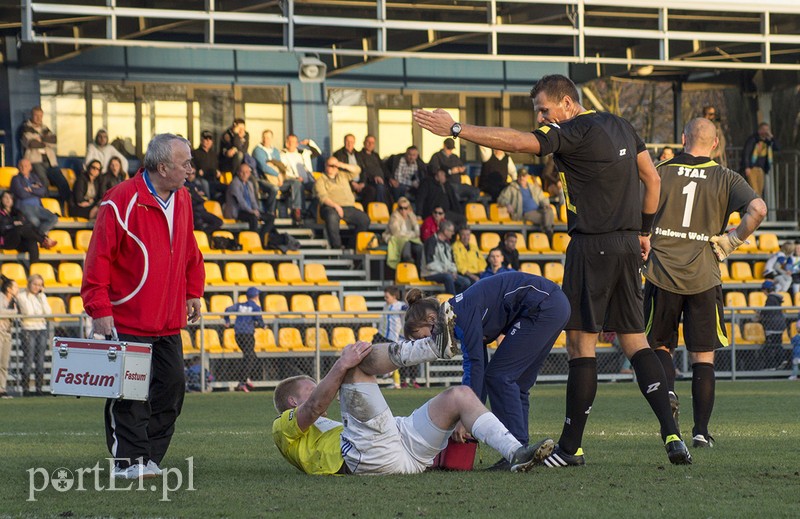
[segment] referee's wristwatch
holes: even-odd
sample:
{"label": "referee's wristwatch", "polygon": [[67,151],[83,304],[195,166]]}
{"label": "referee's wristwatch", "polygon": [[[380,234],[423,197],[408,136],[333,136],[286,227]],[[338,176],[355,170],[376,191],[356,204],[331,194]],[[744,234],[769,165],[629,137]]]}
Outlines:
{"label": "referee's wristwatch", "polygon": [[462,126],[459,122],[455,122],[451,127],[450,131],[453,138],[458,138],[462,130]]}

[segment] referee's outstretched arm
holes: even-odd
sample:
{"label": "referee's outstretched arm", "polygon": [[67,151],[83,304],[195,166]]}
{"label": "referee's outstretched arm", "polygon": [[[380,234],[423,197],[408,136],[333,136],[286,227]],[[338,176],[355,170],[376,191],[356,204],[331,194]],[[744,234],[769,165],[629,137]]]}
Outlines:
{"label": "referee's outstretched arm", "polygon": [[[540,154],[540,145],[538,140],[531,132],[524,132],[508,128],[498,127],[488,127],[478,126],[462,123],[460,132],[458,136],[463,139],[487,147],[513,153],[530,153],[536,155]],[[413,118],[421,127],[439,136],[451,136],[451,130],[455,122],[447,111],[440,109],[430,111],[419,109],[414,111]]]}

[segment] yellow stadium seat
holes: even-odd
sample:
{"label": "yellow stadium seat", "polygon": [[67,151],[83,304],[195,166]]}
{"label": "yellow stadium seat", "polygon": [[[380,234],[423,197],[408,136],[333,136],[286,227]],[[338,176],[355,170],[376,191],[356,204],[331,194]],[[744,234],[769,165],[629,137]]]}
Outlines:
{"label": "yellow stadium seat", "polygon": [[753,266],[753,276],[755,280],[762,281],[764,278],[763,274],[765,269],[766,261],[756,261]]}
{"label": "yellow stadium seat", "polygon": [[83,302],[81,296],[75,296],[69,297],[69,306],[68,304],[69,313],[75,315],[79,315],[84,313],[84,307]]}
{"label": "yellow stadium seat", "polygon": [[195,345],[199,350],[201,347],[208,353],[222,353],[223,351],[219,336],[216,330],[208,328],[203,329],[205,330],[196,329],[195,336]]}
{"label": "yellow stadium seat", "polygon": [[461,174],[460,177],[461,184],[472,186],[472,182],[468,174]]}
{"label": "yellow stadium seat", "polygon": [[378,333],[377,328],[369,326],[359,327],[358,334],[358,341],[372,342],[373,337]]}
{"label": "yellow stadium seat", "polygon": [[75,248],[73,244],[71,235],[65,230],[54,229],[48,232],[48,237],[57,242],[55,246],[51,248],[48,252],[53,252],[65,254],[77,254],[82,252]]}
{"label": "yellow stadium seat", "polygon": [[530,252],[528,249],[526,239],[522,233],[517,232],[515,234],[517,238],[516,249],[521,254],[526,254]]}
{"label": "yellow stadium seat", "polygon": [[278,330],[278,345],[282,348],[288,350],[296,351],[305,349],[303,343],[301,335],[297,328],[289,327],[285,327]]}
{"label": "yellow stadium seat", "polygon": [[60,217],[64,216],[63,214],[63,210],[58,200],[53,198],[47,197],[43,197],[41,200],[43,208]]}
{"label": "yellow stadium seat", "polygon": [[562,264],[558,262],[547,262],[544,267],[544,277],[556,283],[560,284],[563,280],[564,269]]}
{"label": "yellow stadium seat", "polygon": [[397,284],[428,285],[436,285],[433,282],[420,280],[416,265],[412,263],[402,262],[397,265],[395,276],[395,281]]}
{"label": "yellow stadium seat", "polygon": [[206,254],[213,253],[217,251],[211,249],[207,234],[202,231],[194,230],[193,232],[196,242],[201,253]]}
{"label": "yellow stadium seat", "polygon": [[212,200],[208,200],[204,202],[204,206],[207,211],[212,214],[223,220],[224,223],[236,223],[236,220],[232,219],[228,219],[224,218],[221,205],[218,201]]}
{"label": "yellow stadium seat", "polygon": [[305,330],[305,343],[306,347],[316,349],[318,340],[320,349],[331,349],[331,346],[328,333],[325,328],[320,328],[317,334],[317,328],[313,327],[310,327]]}
{"label": "yellow stadium seat", "polygon": [[278,264],[278,280],[282,283],[288,284],[294,286],[307,286],[314,284],[303,280],[298,266],[294,263],[288,262]]}
{"label": "yellow stadium seat", "polygon": [[316,311],[313,300],[309,294],[294,294],[291,298],[291,311],[295,313],[302,312],[307,312],[303,317],[310,319],[314,318],[314,314]]}
{"label": "yellow stadium seat", "polygon": [[75,287],[81,287],[83,272],[80,264],[72,262],[61,262],[58,267],[58,280],[64,285]]}
{"label": "yellow stadium seat", "polygon": [[551,247],[546,234],[539,232],[535,232],[528,235],[528,249],[530,253],[553,254],[556,252]]}
{"label": "yellow stadium seat", "polygon": [[792,295],[785,291],[780,291],[775,293],[780,296],[782,299],[782,306],[791,306],[792,304]]}
{"label": "yellow stadium seat", "polygon": [[[779,251],[780,249],[779,241],[776,234],[772,233],[764,233],[759,236],[758,241],[758,248],[760,252],[769,253],[774,253]],[[752,237],[749,239],[753,240],[756,238]]]}
{"label": "yellow stadium seat", "polygon": [[520,264],[520,271],[523,272],[538,276],[542,276],[541,268],[539,264],[534,262],[525,262]]}
{"label": "yellow stadium seat", "polygon": [[559,207],[558,212],[558,217],[559,221],[566,223],[567,221],[567,208],[566,204],[563,204]]}
{"label": "yellow stadium seat", "polygon": [[561,232],[557,232],[553,234],[552,243],[552,249],[560,253],[565,253],[568,245],[570,241],[570,237],[567,233]]}
{"label": "yellow stadium seat", "polygon": [[211,285],[222,286],[227,284],[224,280],[222,276],[221,269],[217,263],[209,262],[204,262],[205,276],[205,285]]}
{"label": "yellow stadium seat", "polygon": [[749,306],[745,294],[741,292],[735,291],[731,291],[725,294],[725,307],[737,309],[737,312],[741,314],[749,313],[751,314],[754,312],[751,310],[739,310],[739,308]]}
{"label": "yellow stadium seat", "polygon": [[374,232],[362,231],[364,232],[359,232],[356,238],[356,254],[387,255],[387,250],[378,250],[379,242],[377,236]]}
{"label": "yellow stadium seat", "polygon": [[244,263],[238,262],[229,262],[225,264],[224,273],[224,278],[227,283],[241,286],[246,285],[252,285],[247,267]]}
{"label": "yellow stadium seat", "polygon": [[747,306],[756,307],[763,307],[765,304],[767,296],[764,292],[760,291],[753,291],[749,293],[747,298],[748,302]]}
{"label": "yellow stadium seat", "polygon": [[348,345],[356,342],[355,335],[353,329],[348,327],[335,327],[332,331],[332,337],[331,346],[335,349],[340,350]]}
{"label": "yellow stadium seat", "polygon": [[229,352],[241,351],[235,338],[235,330],[232,328],[226,328],[223,332],[223,349]]}
{"label": "yellow stadium seat", "polygon": [[342,308],[338,297],[330,294],[321,294],[317,300],[317,307],[319,312],[327,312],[329,313],[319,316],[322,318],[343,317],[345,316],[339,315],[334,316],[330,314],[341,312]]}
{"label": "yellow stadium seat", "polygon": [[221,183],[225,185],[229,185],[232,181],[233,177],[233,172],[227,171],[225,172],[221,172],[220,178],[219,179]]}
{"label": "yellow stadium seat", "polygon": [[61,168],[62,174],[67,181],[70,188],[72,190],[77,177],[74,170],[70,168]]}
{"label": "yellow stadium seat", "polygon": [[11,166],[4,166],[0,168],[0,188],[5,189],[9,189],[10,187],[12,178],[18,174],[18,168]]}
{"label": "yellow stadium seat", "polygon": [[562,331],[557,338],[554,344],[553,348],[562,348],[566,346],[566,332]]}
{"label": "yellow stadium seat", "polygon": [[56,275],[53,266],[47,263],[42,263],[38,262],[30,265],[29,275],[38,274],[42,277],[46,287],[58,287],[65,286],[56,279]]}
{"label": "yellow stadium seat", "polygon": [[760,252],[758,248],[757,241],[755,236],[750,236],[743,244],[733,251],[734,254],[755,254]]}
{"label": "yellow stadium seat", "polygon": [[389,220],[390,216],[387,205],[382,202],[372,202],[368,204],[368,215],[372,223],[387,224]]}
{"label": "yellow stadium seat", "polygon": [[436,298],[439,303],[442,303],[450,300],[453,296],[453,294],[443,293],[438,293],[440,294],[436,294]]}
{"label": "yellow stadium seat", "polygon": [[731,226],[737,226],[741,221],[741,217],[739,213],[737,212],[732,212],[729,218],[728,225]]}
{"label": "yellow stadium seat", "polygon": [[330,281],[328,278],[325,266],[323,264],[315,263],[304,263],[304,278],[306,282],[318,285],[339,285],[339,282]]}
{"label": "yellow stadium seat", "polygon": [[283,284],[276,280],[274,269],[270,263],[264,262],[254,262],[251,267],[251,279],[253,284],[258,285],[279,285]]}
{"label": "yellow stadium seat", "polygon": [[221,294],[215,294],[210,297],[209,306],[209,311],[212,313],[224,313],[226,309],[233,305],[233,301],[231,295]]}
{"label": "yellow stadium seat", "polygon": [[725,263],[719,263],[720,273],[721,277],[721,281],[724,283],[729,282],[733,281],[732,280],[730,276],[728,265]]}
{"label": "yellow stadium seat", "polygon": [[268,351],[282,351],[277,345],[274,333],[271,329],[257,328],[255,331],[255,352]]}
{"label": "yellow stadium seat", "polygon": [[730,266],[730,273],[731,277],[734,281],[743,282],[747,282],[754,281],[751,268],[749,263],[741,261],[736,261],[738,262],[733,262]]}
{"label": "yellow stadium seat", "polygon": [[481,224],[488,223],[489,220],[486,214],[486,209],[482,204],[478,203],[466,203],[466,219],[469,224]]}
{"label": "yellow stadium seat", "polygon": [[501,206],[496,203],[491,203],[489,211],[489,218],[492,222],[499,223],[508,223],[512,221],[511,217],[506,206]]}
{"label": "yellow stadium seat", "polygon": [[499,234],[494,232],[483,232],[480,237],[479,244],[480,242],[479,250],[484,254],[488,254],[489,251],[495,248],[500,245],[501,239]]}
{"label": "yellow stadium seat", "polygon": [[250,253],[264,253],[265,251],[261,238],[257,232],[253,231],[241,231],[238,236],[238,243],[243,247],[241,252]]}
{"label": "yellow stadium seat", "polygon": [[362,295],[354,294],[344,296],[344,312],[352,312],[356,314],[355,317],[360,318],[379,318],[380,314],[369,313],[365,297]]}
{"label": "yellow stadium seat", "polygon": [[[798,292],[794,294],[794,306],[800,306],[800,291],[798,291]],[[794,324],[793,322],[792,324]]]}
{"label": "yellow stadium seat", "polygon": [[[286,315],[289,311],[288,303],[285,296],[281,294],[267,294],[264,300],[264,311],[268,313],[277,314],[283,318],[293,318],[296,316],[288,316]],[[275,315],[270,318],[275,318]]]}
{"label": "yellow stadium seat", "polygon": [[[47,296],[46,299],[51,309],[51,313],[54,315],[59,314],[67,314],[66,307],[64,300],[60,297],[54,296]],[[58,320],[64,320],[63,319],[56,319]]]}
{"label": "yellow stadium seat", "polygon": [[191,337],[190,333],[185,329],[181,329],[181,333],[182,349],[184,354],[192,354],[199,353],[200,350],[194,347]]}
{"label": "yellow stadium seat", "polygon": [[20,288],[24,288],[27,284],[27,275],[24,267],[22,264],[11,262],[1,264],[0,269],[0,273],[10,279],[15,280]]}
{"label": "yellow stadium seat", "polygon": [[744,323],[744,325],[742,333],[744,340],[754,344],[764,344],[766,339],[764,329],[761,323],[752,322]]}
{"label": "yellow stadium seat", "polygon": [[76,232],[74,245],[77,250],[84,253],[88,251],[88,248],[91,240],[92,234],[92,230],[86,229],[81,229]]}

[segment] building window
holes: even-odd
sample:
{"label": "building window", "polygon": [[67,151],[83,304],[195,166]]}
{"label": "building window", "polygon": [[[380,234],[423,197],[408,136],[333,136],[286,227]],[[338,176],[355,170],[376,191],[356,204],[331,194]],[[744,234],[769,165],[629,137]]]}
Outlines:
{"label": "building window", "polygon": [[105,129],[108,134],[109,142],[121,144],[128,154],[135,154],[136,132],[136,111],[134,87],[111,84],[92,84],[91,89],[92,93],[91,128],[90,135],[94,136],[101,129]]}
{"label": "building window", "polygon": [[84,156],[86,152],[87,140],[87,127],[85,86],[84,82],[52,80],[41,80],[40,87],[41,106],[43,110],[43,123],[51,129],[58,137],[56,151],[58,156]]}

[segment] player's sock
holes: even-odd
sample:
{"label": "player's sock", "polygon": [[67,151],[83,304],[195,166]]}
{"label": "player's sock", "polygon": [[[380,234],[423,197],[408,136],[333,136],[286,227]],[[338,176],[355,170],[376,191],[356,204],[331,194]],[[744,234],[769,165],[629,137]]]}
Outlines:
{"label": "player's sock", "polygon": [[490,412],[486,412],[478,417],[473,424],[471,433],[475,438],[491,447],[500,453],[506,460],[511,461],[514,454],[522,445],[508,430],[499,420],[495,415]]}
{"label": "player's sock", "polygon": [[674,392],[675,386],[675,367],[672,356],[670,352],[661,348],[654,349],[654,351],[661,363],[666,377],[668,391]]}
{"label": "player's sock", "polygon": [[713,409],[715,397],[715,372],[713,364],[709,363],[694,363],[692,366],[693,373],[692,384],[692,391],[694,422],[693,435],[700,434],[705,436],[709,436],[708,426]]}
{"label": "player's sock", "polygon": [[431,337],[415,340],[406,340],[389,344],[388,351],[389,356],[392,363],[399,367],[415,366],[427,362],[438,360],[435,343]]}
{"label": "player's sock", "polygon": [[680,435],[672,415],[664,371],[661,364],[652,349],[645,348],[635,353],[630,360],[635,373],[640,389],[660,422],[662,439],[666,439],[669,435]]}
{"label": "player's sock", "polygon": [[597,362],[595,357],[583,357],[570,360],[569,365],[566,397],[566,416],[561,436],[558,442],[560,449],[570,455],[575,454],[581,446],[583,433],[597,390]]}

